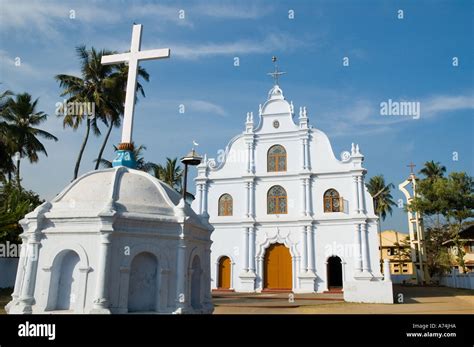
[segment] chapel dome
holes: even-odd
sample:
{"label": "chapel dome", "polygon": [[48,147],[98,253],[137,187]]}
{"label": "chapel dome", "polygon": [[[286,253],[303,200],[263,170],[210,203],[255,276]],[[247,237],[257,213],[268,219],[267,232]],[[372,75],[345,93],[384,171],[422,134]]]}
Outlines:
{"label": "chapel dome", "polygon": [[[72,214],[83,215],[98,215],[105,211],[112,209],[120,213],[131,213],[176,216],[175,208],[180,203],[180,195],[167,184],[144,172],[120,166],[108,169],[93,171],[85,174],[74,181],[52,200],[50,212],[62,214]],[[194,215],[194,212],[185,204],[185,215]]]}

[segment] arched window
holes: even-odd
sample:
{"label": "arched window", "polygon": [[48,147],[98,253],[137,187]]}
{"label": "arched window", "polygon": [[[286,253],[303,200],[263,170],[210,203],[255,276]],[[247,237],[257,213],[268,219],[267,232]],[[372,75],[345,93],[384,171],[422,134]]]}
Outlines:
{"label": "arched window", "polygon": [[324,194],[324,212],[341,212],[341,199],[338,192],[334,189],[328,189]]}
{"label": "arched window", "polygon": [[287,214],[287,194],[284,188],[277,185],[270,188],[267,195],[267,214]]}
{"label": "arched window", "polygon": [[267,157],[267,172],[281,172],[287,170],[287,166],[286,162],[287,160],[287,156],[286,151],[284,147],[280,145],[274,145],[268,150]]}
{"label": "arched window", "polygon": [[231,195],[226,193],[222,195],[219,199],[218,206],[218,215],[221,216],[232,216],[233,214],[233,200]]}

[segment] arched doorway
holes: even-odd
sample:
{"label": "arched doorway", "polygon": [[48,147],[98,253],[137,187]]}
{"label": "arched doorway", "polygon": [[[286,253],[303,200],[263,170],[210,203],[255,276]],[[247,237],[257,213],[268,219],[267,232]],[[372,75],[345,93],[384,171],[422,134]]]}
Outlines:
{"label": "arched doorway", "polygon": [[128,312],[148,312],[156,310],[157,290],[157,276],[158,262],[156,257],[152,253],[144,252],[135,256],[131,264],[129,281],[128,304]]}
{"label": "arched doorway", "polygon": [[292,262],[291,255],[288,248],[284,245],[279,243],[271,244],[266,251],[264,259],[264,289],[283,290],[292,290]]}
{"label": "arched doorway", "polygon": [[202,272],[201,267],[199,256],[195,256],[192,263],[191,287],[191,305],[193,309],[199,309],[201,306],[201,276]]}
{"label": "arched doorway", "polygon": [[342,289],[343,285],[342,268],[341,259],[337,256],[332,256],[328,258],[327,265],[327,271],[328,289]]}
{"label": "arched doorway", "polygon": [[231,261],[229,257],[225,256],[224,256],[219,259],[218,278],[218,288],[221,289],[230,289],[231,287]]}
{"label": "arched doorway", "polygon": [[78,254],[72,250],[68,250],[58,259],[59,263],[57,265],[59,269],[59,277],[57,277],[57,294],[56,301],[53,305],[53,310],[68,310],[73,309],[74,302],[77,302],[77,290],[79,274],[78,267],[80,259]]}

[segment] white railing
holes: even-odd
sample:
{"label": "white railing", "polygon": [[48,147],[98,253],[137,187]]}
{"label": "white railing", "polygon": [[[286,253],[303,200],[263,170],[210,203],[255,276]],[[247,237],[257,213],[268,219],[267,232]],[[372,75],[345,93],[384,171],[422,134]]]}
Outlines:
{"label": "white railing", "polygon": [[455,288],[471,289],[474,290],[474,272],[465,273],[461,274],[456,268],[449,275],[439,276],[439,284],[445,286]]}

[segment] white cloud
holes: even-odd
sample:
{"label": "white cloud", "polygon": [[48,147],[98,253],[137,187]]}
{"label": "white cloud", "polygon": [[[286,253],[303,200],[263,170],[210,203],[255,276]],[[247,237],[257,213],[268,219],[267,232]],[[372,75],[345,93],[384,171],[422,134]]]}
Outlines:
{"label": "white cloud", "polygon": [[421,111],[422,117],[432,117],[440,114],[445,112],[449,112],[468,109],[474,109],[474,93],[469,95],[440,95],[431,97],[421,102]]}
{"label": "white cloud", "polygon": [[207,101],[201,100],[190,100],[184,103],[184,105],[188,108],[188,112],[194,112],[192,111],[201,112],[212,113],[224,117],[228,115],[228,113],[220,106],[216,104]]}
{"label": "white cloud", "polygon": [[[30,0],[22,2],[14,1],[3,1],[1,7],[0,30],[5,31],[22,29],[32,33],[36,33],[50,39],[57,39],[61,34],[58,24],[73,20],[79,22],[96,25],[100,23],[115,23],[129,19],[138,21],[144,17],[154,17],[154,28],[162,29],[165,24],[170,22],[180,26],[194,27],[193,20],[203,16],[219,19],[256,19],[265,15],[272,11],[270,7],[263,7],[253,4],[238,5],[218,2],[211,4],[183,5],[182,7],[143,2],[134,2],[131,6],[123,2],[114,3],[100,2],[89,2],[85,3],[73,2],[47,1]],[[180,18],[180,10],[184,11],[184,18]],[[70,18],[70,11],[74,11],[74,19]]]}
{"label": "white cloud", "polygon": [[[49,38],[57,38],[60,34],[57,27],[59,23],[74,20],[88,23],[107,22],[115,22],[120,19],[120,15],[105,8],[101,8],[92,4],[77,3],[69,4],[58,2],[29,1],[25,2],[11,1],[13,2],[2,2],[2,15],[0,23],[0,29],[3,31],[22,29],[43,35]],[[75,11],[75,19],[70,19],[71,10]]]}
{"label": "white cloud", "polygon": [[237,6],[233,4],[225,3],[214,3],[210,4],[210,3],[197,5],[193,12],[203,15],[216,18],[225,19],[256,19],[264,16],[272,12],[272,8],[268,7],[262,7],[255,4],[240,4]]}
{"label": "white cloud", "polygon": [[[23,76],[32,77],[36,77],[36,78],[44,76],[45,70],[35,68],[20,57],[12,57],[8,56],[6,51],[0,50],[0,64],[2,69],[1,78],[6,78],[8,74],[8,76],[18,76],[15,74],[20,74]],[[19,64],[17,67],[16,63],[16,59],[19,59]]]}
{"label": "white cloud", "polygon": [[290,35],[281,33],[271,33],[262,40],[239,40],[234,42],[214,43],[190,44],[186,44],[172,45],[171,48],[172,55],[184,59],[196,59],[205,56],[254,54],[265,53],[284,50],[291,51],[296,48],[304,46],[306,44],[301,40],[297,39]]}
{"label": "white cloud", "polygon": [[398,126],[406,125],[437,117],[450,112],[472,109],[474,109],[474,98],[471,94],[467,93],[460,95],[444,95],[430,96],[420,100],[413,98],[391,98],[395,101],[419,101],[421,106],[421,116],[418,120],[410,116],[382,116],[380,113],[380,102],[388,100],[370,99],[366,97],[362,97],[345,93],[338,93],[330,91],[319,91],[325,99],[324,103],[325,108],[318,111],[320,124],[333,136],[344,136],[349,135],[355,132],[360,135],[367,134],[378,134],[396,131]]}

